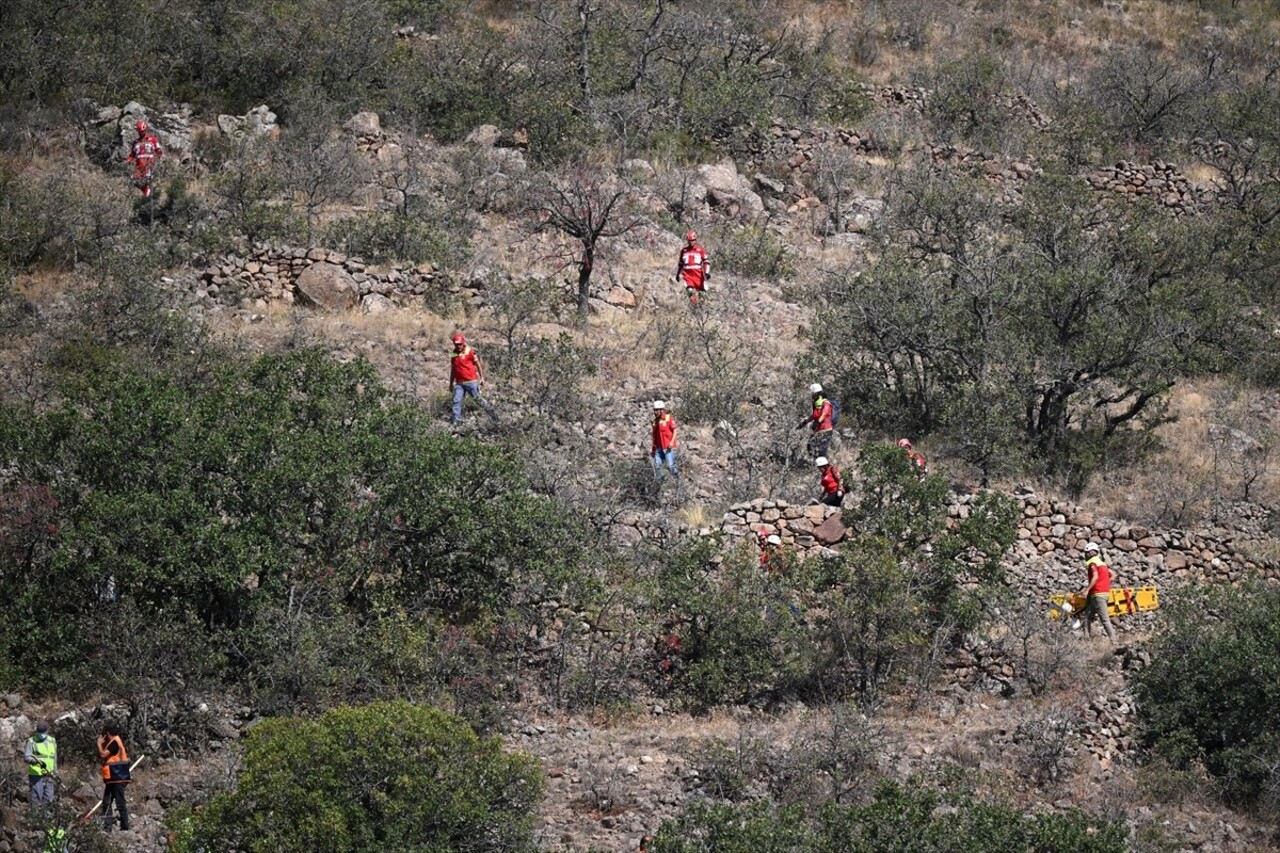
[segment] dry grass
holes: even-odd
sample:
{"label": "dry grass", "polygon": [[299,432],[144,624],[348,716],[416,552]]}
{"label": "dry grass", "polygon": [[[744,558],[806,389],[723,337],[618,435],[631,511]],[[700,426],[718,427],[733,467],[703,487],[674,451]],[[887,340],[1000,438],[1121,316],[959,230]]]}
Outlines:
{"label": "dry grass", "polygon": [[1270,507],[1280,502],[1280,409],[1274,396],[1221,381],[1196,381],[1179,386],[1172,397],[1170,411],[1175,420],[1156,429],[1163,448],[1159,453],[1132,469],[1101,479],[1092,485],[1085,496],[1102,510],[1117,516],[1155,523],[1185,525],[1214,520],[1229,504],[1246,499]]}

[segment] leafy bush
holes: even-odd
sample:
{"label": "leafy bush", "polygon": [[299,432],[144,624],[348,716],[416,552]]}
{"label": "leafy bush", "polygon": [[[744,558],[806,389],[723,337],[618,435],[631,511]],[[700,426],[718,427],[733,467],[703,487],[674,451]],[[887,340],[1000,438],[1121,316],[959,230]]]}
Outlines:
{"label": "leafy bush", "polygon": [[669,556],[660,570],[657,612],[673,614],[670,632],[680,638],[680,654],[670,673],[669,689],[693,710],[704,710],[722,702],[736,703],[792,693],[807,672],[812,655],[794,583],[785,578],[765,575],[749,554],[736,553],[714,568],[710,562],[712,543],[693,543]]}
{"label": "leafy bush", "polygon": [[779,236],[766,227],[751,226],[712,234],[708,240],[714,247],[713,259],[717,269],[746,277],[772,280],[789,279],[795,274],[791,250]]}
{"label": "leafy bush", "polygon": [[1254,582],[1241,587],[1188,590],[1187,598],[1170,609],[1153,643],[1153,662],[1134,676],[1146,744],[1179,771],[1202,765],[1215,779],[1224,798],[1231,803],[1274,809],[1280,802],[1280,688],[1280,663],[1274,651],[1280,646],[1280,590]]}
{"label": "leafy bush", "polygon": [[1114,455],[1142,448],[1142,435],[1158,424],[1162,399],[1177,377],[1215,369],[1237,343],[1259,340],[1250,332],[1255,323],[1232,310],[1233,298],[1247,298],[1214,262],[1212,235],[1203,223],[1172,220],[1159,211],[1139,205],[1099,206],[1088,185],[1065,176],[1042,175],[1025,185],[1021,206],[1006,212],[980,178],[921,174],[894,181],[878,231],[881,252],[868,269],[832,277],[824,291],[826,320],[816,328],[815,350],[864,423],[911,435],[941,429],[987,477],[1025,454],[1076,488]]}
{"label": "leafy bush", "polygon": [[403,262],[414,264],[428,263],[445,268],[454,268],[467,259],[469,248],[465,240],[459,240],[456,232],[442,223],[423,217],[403,213],[373,211],[333,223],[326,231],[325,240],[327,244],[339,246],[345,251],[374,263]]}
{"label": "leafy bush", "polygon": [[947,529],[947,485],[939,476],[918,477],[900,448],[869,445],[863,450],[858,488],[846,517],[860,532],[835,559],[797,561],[779,576],[762,572],[752,554],[740,550],[713,565],[708,544],[691,545],[668,556],[660,571],[657,611],[670,614],[669,632],[679,638],[679,648],[665,686],[690,707],[701,710],[722,702],[763,701],[784,696],[819,696],[827,700],[850,696],[871,705],[950,642],[977,624],[983,603],[998,587],[1000,558],[1015,538],[1017,506],[1010,498],[985,492],[972,503],[970,517]]}
{"label": "leafy bush", "polygon": [[460,849],[497,852],[535,850],[531,837],[532,811],[541,795],[541,775],[537,760],[521,754],[505,754],[498,739],[480,740],[466,724],[438,710],[397,702],[333,710],[313,721],[290,718],[269,719],[254,729],[246,740],[244,765],[233,791],[216,796],[204,811],[196,813],[179,834],[176,850],[188,853],[204,849],[233,849],[256,853],[313,853],[381,849],[427,852]]}

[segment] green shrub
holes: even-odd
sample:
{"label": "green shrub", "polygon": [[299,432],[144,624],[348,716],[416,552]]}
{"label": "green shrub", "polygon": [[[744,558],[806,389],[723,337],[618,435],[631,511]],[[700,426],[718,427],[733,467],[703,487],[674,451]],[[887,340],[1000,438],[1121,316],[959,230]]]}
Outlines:
{"label": "green shrub", "polygon": [[498,739],[480,740],[466,724],[438,710],[397,702],[333,710],[313,721],[291,718],[269,719],[254,729],[246,739],[244,765],[233,791],[217,796],[181,830],[176,849],[188,853],[203,849],[234,849],[254,853],[319,853],[361,850],[437,851],[462,849],[498,853],[535,849],[531,839],[532,812],[541,795],[542,783],[538,761],[525,755],[505,753]]}
{"label": "green shrub", "polygon": [[469,249],[466,240],[445,223],[410,214],[374,211],[336,222],[329,226],[324,237],[326,244],[339,246],[345,251],[373,263],[404,262],[412,264],[428,263],[447,269],[455,268],[466,260]]}
{"label": "green shrub", "polygon": [[751,554],[735,553],[717,567],[710,563],[712,543],[702,542],[687,545],[668,556],[660,570],[657,612],[672,614],[670,632],[680,638],[681,651],[669,675],[668,689],[690,708],[701,711],[723,702],[755,701],[793,692],[806,673],[812,648],[808,641],[795,584],[786,578],[765,576]]}
{"label": "green shrub", "polygon": [[751,226],[719,232],[715,232],[707,238],[713,247],[715,268],[744,277],[773,280],[789,279],[796,274],[791,250],[777,234],[762,226]]}
{"label": "green shrub", "polygon": [[1275,652],[1280,646],[1280,590],[1253,582],[1242,587],[1187,590],[1187,597],[1170,609],[1153,642],[1151,665],[1134,676],[1145,742],[1178,771],[1202,765],[1212,775],[1225,799],[1230,803],[1274,809],[1280,802],[1280,709],[1280,661]]}

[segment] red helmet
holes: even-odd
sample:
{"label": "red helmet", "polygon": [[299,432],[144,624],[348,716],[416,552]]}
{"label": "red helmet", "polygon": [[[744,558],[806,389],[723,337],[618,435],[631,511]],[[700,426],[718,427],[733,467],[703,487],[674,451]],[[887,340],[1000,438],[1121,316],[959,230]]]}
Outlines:
{"label": "red helmet", "polygon": [[912,442],[907,438],[902,438],[897,441],[897,446],[906,449],[912,448]]}
{"label": "red helmet", "polygon": [[143,120],[137,121],[135,126],[137,131],[140,135],[145,134],[148,130],[148,126],[147,122]]}
{"label": "red helmet", "polygon": [[451,339],[453,344],[465,344],[466,340],[465,336],[461,333],[455,333]]}
{"label": "red helmet", "polygon": [[697,233],[691,230],[686,233],[686,241],[691,244],[697,241]]}

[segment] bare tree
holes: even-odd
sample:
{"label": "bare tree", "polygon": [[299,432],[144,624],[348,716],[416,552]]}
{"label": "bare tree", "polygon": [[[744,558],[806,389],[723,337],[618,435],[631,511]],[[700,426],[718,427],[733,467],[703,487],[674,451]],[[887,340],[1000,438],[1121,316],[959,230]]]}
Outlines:
{"label": "bare tree", "polygon": [[585,319],[589,306],[590,280],[604,240],[621,236],[636,228],[640,223],[639,217],[627,209],[629,189],[617,174],[604,169],[579,166],[571,168],[564,176],[546,175],[534,184],[530,208],[536,216],[534,229],[537,233],[554,231],[570,239],[573,245],[566,248],[565,266],[576,263],[578,267],[578,313]]}

